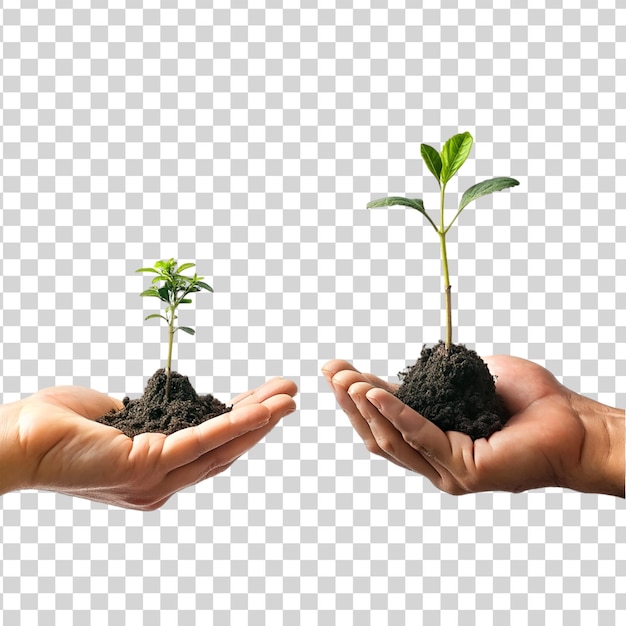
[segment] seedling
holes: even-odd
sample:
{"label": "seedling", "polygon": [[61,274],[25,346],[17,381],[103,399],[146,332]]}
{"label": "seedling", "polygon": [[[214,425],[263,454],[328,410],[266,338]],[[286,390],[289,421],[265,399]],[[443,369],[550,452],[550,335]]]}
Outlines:
{"label": "seedling", "polygon": [[[166,379],[165,400],[168,401],[170,396],[172,354],[175,332],[179,330],[191,335],[195,335],[195,330],[186,326],[176,326],[175,322],[178,318],[176,311],[181,304],[187,304],[193,302],[188,296],[192,293],[204,290],[214,292],[213,288],[202,280],[195,272],[193,277],[182,275],[183,271],[195,266],[195,263],[186,263],[178,266],[175,259],[157,261],[153,267],[141,268],[135,271],[156,274],[152,281],[153,286],[139,294],[143,297],[155,297],[167,304],[164,314],[154,313],[147,316],[145,320],[157,318],[164,320],[168,326],[168,348],[166,368]],[[165,284],[159,286],[160,281]]]}
{"label": "seedling", "polygon": [[446,225],[444,212],[446,186],[464,163],[468,157],[473,144],[473,139],[469,131],[454,136],[446,141],[440,154],[428,144],[421,144],[421,155],[428,168],[437,180],[440,190],[440,204],[439,227],[426,211],[422,199],[410,199],[402,197],[387,197],[369,202],[366,208],[386,207],[399,205],[414,209],[421,213],[433,227],[439,237],[442,263],[444,288],[446,307],[446,333],[445,346],[448,351],[452,343],[452,316],[451,293],[446,246],[446,235],[465,207],[478,198],[520,184],[517,180],[507,177],[492,178],[475,184],[464,192],[457,211],[452,220]]}
{"label": "seedling", "polygon": [[211,394],[199,395],[187,377],[171,369],[174,335],[179,330],[195,336],[194,328],[176,325],[178,306],[192,302],[190,295],[201,290],[213,292],[213,288],[195,273],[191,276],[183,275],[184,271],[194,267],[195,263],[185,263],[179,266],[175,259],[157,261],[154,266],[141,268],[135,271],[153,274],[151,287],[140,294],[144,297],[156,297],[167,306],[163,312],[149,314],[144,320],[158,318],[164,320],[168,327],[168,351],[166,368],[160,368],[148,379],[143,395],[132,400],[127,396],[123,398],[120,410],[113,409],[96,420],[100,423],[116,428],[131,438],[143,433],[161,433],[167,436],[181,429],[196,426],[232,410],[232,406],[225,405]]}

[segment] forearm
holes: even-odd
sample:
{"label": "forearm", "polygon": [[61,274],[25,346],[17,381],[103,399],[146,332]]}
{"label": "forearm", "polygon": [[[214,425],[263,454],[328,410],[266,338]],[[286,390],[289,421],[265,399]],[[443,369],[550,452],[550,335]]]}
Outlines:
{"label": "forearm", "polygon": [[624,410],[611,407],[575,394],[571,403],[576,409],[585,428],[586,435],[580,457],[580,468],[573,488],[585,492],[593,492],[625,497],[625,414]]}

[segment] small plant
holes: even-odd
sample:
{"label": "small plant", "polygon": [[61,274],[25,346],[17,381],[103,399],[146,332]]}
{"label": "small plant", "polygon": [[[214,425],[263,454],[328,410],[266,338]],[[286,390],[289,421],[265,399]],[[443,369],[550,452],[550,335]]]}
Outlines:
{"label": "small plant", "polygon": [[194,328],[176,325],[178,306],[192,302],[190,294],[203,290],[213,292],[213,288],[195,273],[191,276],[183,275],[184,271],[194,267],[195,263],[185,263],[179,266],[175,259],[157,261],[153,267],[139,268],[137,272],[153,274],[151,287],[139,294],[144,297],[154,297],[166,304],[165,310],[161,313],[151,313],[144,320],[159,318],[165,321],[168,327],[168,351],[166,368],[159,368],[148,380],[142,396],[137,398],[124,397],[120,410],[113,409],[96,419],[99,423],[116,428],[131,438],[143,433],[161,433],[167,436],[181,429],[196,426],[232,410],[232,406],[225,405],[211,394],[198,394],[187,376],[172,370],[172,355],[175,332],[179,330],[195,336]]}
{"label": "small plant", "polygon": [[[204,290],[213,292],[213,288],[202,280],[195,272],[193,277],[182,275],[183,271],[195,266],[195,263],[186,263],[178,266],[176,259],[158,260],[153,267],[141,268],[135,271],[156,274],[152,281],[153,286],[139,294],[143,297],[155,297],[167,304],[164,314],[156,313],[148,315],[145,320],[156,318],[163,319],[168,325],[169,336],[167,360],[165,373],[167,378],[165,393],[165,400],[168,401],[170,396],[171,374],[171,369],[174,335],[176,331],[180,330],[191,335],[195,335],[195,330],[185,326],[176,326],[175,322],[178,318],[176,311],[181,304],[192,303],[191,299],[187,297],[192,293]],[[158,285],[162,280],[163,286]]]}
{"label": "small plant", "polygon": [[369,202],[366,208],[385,207],[399,205],[414,209],[421,213],[428,221],[439,236],[443,273],[444,288],[446,307],[446,333],[445,346],[448,351],[452,343],[452,316],[451,293],[446,246],[446,235],[465,207],[476,199],[494,192],[518,185],[518,181],[512,178],[504,177],[494,178],[480,182],[466,190],[461,199],[457,212],[451,221],[446,226],[444,213],[445,191],[448,183],[464,163],[468,157],[473,144],[473,139],[469,131],[454,136],[446,141],[440,154],[431,146],[421,143],[421,155],[427,166],[438,182],[440,190],[440,204],[439,227],[425,210],[423,201],[419,199],[410,199],[402,197],[388,197]]}

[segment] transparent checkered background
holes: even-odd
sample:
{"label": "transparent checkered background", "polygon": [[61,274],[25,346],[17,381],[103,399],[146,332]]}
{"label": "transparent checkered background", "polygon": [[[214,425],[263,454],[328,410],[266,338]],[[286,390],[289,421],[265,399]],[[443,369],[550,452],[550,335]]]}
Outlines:
{"label": "transparent checkered background", "polygon": [[216,293],[199,295],[183,316],[198,329],[197,338],[180,337],[176,365],[203,391],[225,400],[278,374],[297,381],[299,410],[225,474],[178,495],[157,513],[131,512],[44,492],[9,493],[0,499],[0,621],[4,624],[294,624],[613,625],[626,617],[626,506],[613,498],[553,490],[455,497],[440,493],[425,480],[368,454],[319,376],[322,363],[335,357],[352,360],[360,369],[391,377],[442,335],[439,246],[419,215],[400,208],[368,213],[367,200],[390,193],[423,197],[432,212],[437,205],[436,184],[419,160],[419,143],[439,144],[454,133],[469,129],[477,143],[450,196],[484,177],[514,175],[522,186],[472,204],[451,233],[450,253],[459,340],[485,354],[507,352],[543,363],[569,387],[611,405],[625,406],[626,333],[616,311],[625,309],[626,229],[626,11],[605,0],[570,3],[513,3],[515,9],[494,9],[495,2],[302,2],[303,9],[276,2],[44,2],[4,0],[1,13],[1,162],[0,389],[4,403],[56,384],[83,384],[118,396],[141,393],[146,378],[162,363],[164,330],[142,320],[150,305],[137,296],[146,283],[133,270],[162,257],[196,262]]}

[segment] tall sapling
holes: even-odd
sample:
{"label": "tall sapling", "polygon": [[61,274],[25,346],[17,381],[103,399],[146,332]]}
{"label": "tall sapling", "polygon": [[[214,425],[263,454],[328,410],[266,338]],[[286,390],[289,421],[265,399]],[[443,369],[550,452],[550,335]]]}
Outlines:
{"label": "tall sapling", "polygon": [[387,197],[369,202],[367,208],[387,207],[399,205],[415,209],[423,215],[431,225],[439,236],[446,307],[446,334],[445,345],[448,350],[452,344],[452,315],[451,292],[446,245],[446,235],[460,214],[467,205],[478,198],[520,184],[517,180],[507,177],[492,178],[478,183],[466,190],[462,197],[456,214],[446,227],[445,220],[445,193],[447,184],[468,158],[473,144],[473,139],[469,131],[454,136],[445,143],[440,154],[428,144],[421,144],[421,155],[428,168],[437,180],[440,190],[440,200],[439,227],[425,210],[423,201],[419,199],[410,199],[402,197]]}
{"label": "tall sapling", "polygon": [[[175,326],[175,320],[179,319],[176,313],[179,305],[193,302],[187,295],[204,290],[214,292],[213,288],[202,280],[195,272],[193,277],[182,275],[183,271],[195,266],[195,263],[186,263],[178,266],[177,261],[173,258],[166,261],[162,260],[157,261],[154,266],[141,268],[135,271],[156,274],[152,281],[153,286],[139,294],[144,297],[155,297],[167,304],[164,314],[156,313],[148,315],[145,320],[156,318],[164,319],[168,326],[168,347],[166,367],[166,378],[165,401],[170,400],[171,374],[171,367],[175,331],[180,330],[191,335],[195,335],[195,330],[186,326]],[[162,281],[164,285],[159,286]]]}
{"label": "tall sapling", "polygon": [[395,394],[406,404],[432,421],[443,430],[455,430],[467,433],[474,439],[488,436],[503,426],[508,417],[495,391],[494,381],[486,365],[475,352],[452,342],[452,302],[446,243],[446,235],[461,213],[470,203],[481,197],[520,184],[517,180],[507,177],[492,178],[475,184],[464,192],[455,215],[448,224],[445,219],[445,194],[447,185],[468,158],[474,140],[469,131],[455,135],[446,141],[440,153],[428,144],[421,144],[421,156],[438,183],[440,192],[438,225],[426,211],[422,200],[391,196],[369,202],[367,208],[397,206],[404,206],[418,211],[425,217],[439,237],[443,276],[446,313],[446,326],[445,341],[434,348],[424,348],[417,363],[399,374],[403,382]]}

